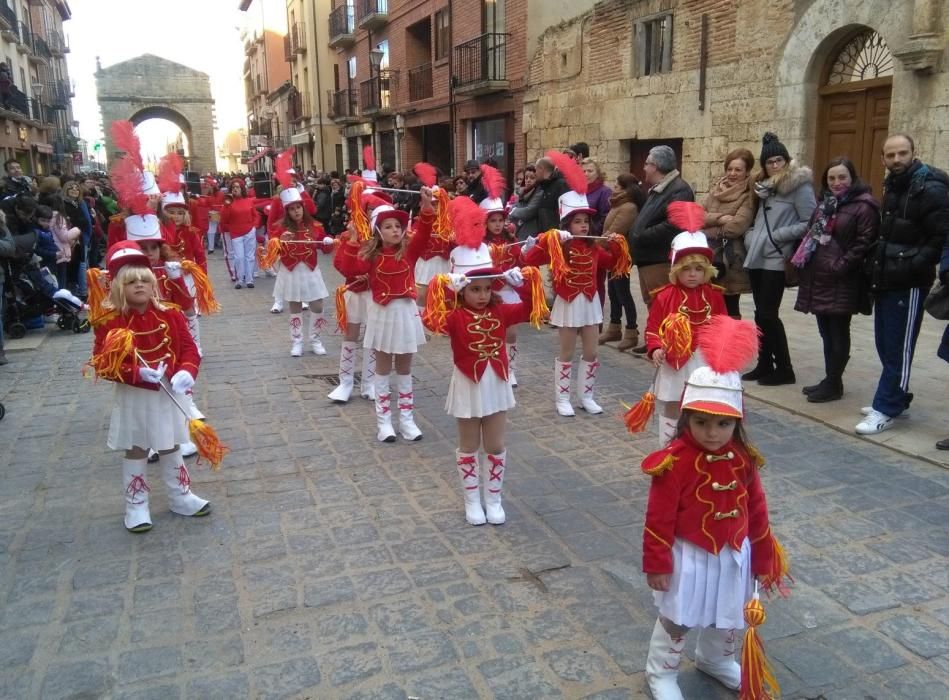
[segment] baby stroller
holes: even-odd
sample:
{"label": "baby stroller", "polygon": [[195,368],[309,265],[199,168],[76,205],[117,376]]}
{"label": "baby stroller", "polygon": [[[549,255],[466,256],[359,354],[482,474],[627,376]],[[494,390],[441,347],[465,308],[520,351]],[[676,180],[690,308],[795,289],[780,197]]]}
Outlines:
{"label": "baby stroller", "polygon": [[6,260],[5,288],[2,292],[5,296],[3,324],[7,335],[12,339],[18,339],[24,337],[27,331],[26,320],[41,315],[53,308],[59,315],[57,326],[62,330],[71,330],[76,334],[90,331],[88,320],[80,317],[79,313],[83,308],[83,302],[65,289],[57,289],[45,275],[43,270],[32,264],[15,266]]}

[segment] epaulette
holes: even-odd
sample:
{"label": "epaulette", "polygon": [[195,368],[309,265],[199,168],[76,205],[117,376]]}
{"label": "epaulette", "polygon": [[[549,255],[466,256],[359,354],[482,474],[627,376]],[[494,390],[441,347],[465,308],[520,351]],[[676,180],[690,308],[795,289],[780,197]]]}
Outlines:
{"label": "epaulette", "polygon": [[709,286],[716,290],[724,294],[725,290],[725,287],[714,283],[709,283]]}
{"label": "epaulette", "polygon": [[127,215],[120,213],[118,213],[110,216],[109,221],[112,223],[119,223],[124,221]]}
{"label": "epaulette", "polygon": [[650,290],[649,293],[650,297],[653,298],[661,292],[666,289],[673,286],[670,282],[657,288]]}
{"label": "epaulette", "polygon": [[674,441],[671,445],[648,455],[641,464],[641,468],[644,473],[650,476],[659,476],[673,468],[679,458],[677,455],[681,448],[681,444]]}
{"label": "epaulette", "polygon": [[114,308],[97,316],[88,316],[87,319],[89,323],[93,328],[97,328],[117,317],[118,313]]}

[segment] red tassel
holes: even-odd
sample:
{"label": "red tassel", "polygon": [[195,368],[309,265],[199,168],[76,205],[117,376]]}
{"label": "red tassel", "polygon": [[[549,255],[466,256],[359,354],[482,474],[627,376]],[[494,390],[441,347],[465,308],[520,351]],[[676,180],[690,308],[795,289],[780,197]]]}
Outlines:
{"label": "red tassel", "polygon": [[656,397],[651,390],[646,392],[636,404],[628,409],[623,417],[623,421],[630,433],[635,433],[642,432],[648,424],[654,412]]}

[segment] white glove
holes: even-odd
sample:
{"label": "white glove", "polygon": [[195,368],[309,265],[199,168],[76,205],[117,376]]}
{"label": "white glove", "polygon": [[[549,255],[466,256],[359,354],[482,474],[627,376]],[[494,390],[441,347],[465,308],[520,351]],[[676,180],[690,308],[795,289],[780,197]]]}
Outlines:
{"label": "white glove", "polygon": [[503,273],[504,280],[512,287],[520,287],[524,282],[524,276],[519,268],[511,268]]}
{"label": "white glove", "polygon": [[180,370],[175,373],[171,379],[171,388],[176,393],[184,393],[191,389],[195,385],[195,380],[193,376],[185,370]]}
{"label": "white glove", "polygon": [[537,244],[537,238],[533,236],[528,236],[525,240],[521,251],[526,252],[532,248]]}
{"label": "white glove", "polygon": [[334,243],[334,238],[333,238],[329,236],[324,237],[324,238],[322,242],[324,246],[332,246]]}
{"label": "white glove", "polygon": [[567,231],[563,230],[558,230],[559,237],[561,242],[568,242],[573,238],[572,234]]}
{"label": "white glove", "polygon": [[460,273],[448,273],[449,283],[450,288],[456,293],[461,291],[470,282],[465,275]]}
{"label": "white glove", "polygon": [[169,279],[179,279],[182,275],[182,263],[175,261],[165,261],[165,270],[166,274]]}
{"label": "white glove", "polygon": [[158,384],[164,375],[166,367],[165,363],[161,362],[156,368],[141,366],[138,368],[138,372],[140,380],[147,383]]}

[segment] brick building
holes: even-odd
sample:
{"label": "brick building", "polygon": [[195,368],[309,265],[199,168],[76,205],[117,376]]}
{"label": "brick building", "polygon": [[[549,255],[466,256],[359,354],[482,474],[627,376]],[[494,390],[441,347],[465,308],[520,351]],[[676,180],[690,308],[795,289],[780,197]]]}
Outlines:
{"label": "brick building", "polygon": [[378,166],[406,170],[422,159],[448,173],[460,171],[466,160],[493,157],[510,179],[523,161],[522,97],[526,86],[526,40],[527,0],[335,0],[329,17],[331,46],[338,50],[333,89],[332,115],[341,130],[345,168],[361,167],[362,147],[373,143]]}
{"label": "brick building", "polygon": [[680,154],[683,174],[701,192],[722,172],[722,160],[730,148],[747,145],[757,155],[764,130],[776,131],[794,156],[819,170],[835,155],[848,155],[878,194],[883,171],[879,153],[886,132],[905,131],[915,136],[920,157],[942,167],[949,165],[949,139],[944,135],[949,118],[949,63],[946,59],[949,11],[941,0],[867,0],[858,4],[828,0],[785,0],[776,3],[753,0],[576,0],[570,4],[531,2],[527,27],[530,60],[529,89],[525,95],[523,128],[530,158],[550,148],[585,140],[610,177],[629,170],[639,174],[649,146],[666,142]]}

